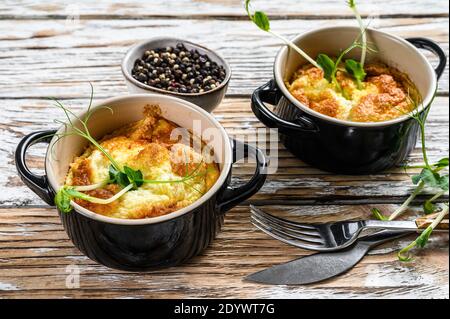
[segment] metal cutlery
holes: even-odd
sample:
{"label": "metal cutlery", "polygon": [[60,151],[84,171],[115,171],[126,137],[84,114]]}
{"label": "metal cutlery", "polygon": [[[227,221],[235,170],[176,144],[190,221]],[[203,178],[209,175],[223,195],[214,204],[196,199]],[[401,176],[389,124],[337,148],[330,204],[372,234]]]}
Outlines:
{"label": "metal cutlery", "polygon": [[[433,220],[429,217],[423,217],[419,218],[414,221],[387,221],[371,220],[349,221],[321,224],[308,224],[291,221],[271,215],[252,205],[251,206],[251,221],[253,225],[270,236],[283,242],[300,248],[319,251],[335,251],[343,249],[353,244],[364,229],[378,229],[416,232],[426,228]],[[448,231],[448,218],[439,224],[434,231]]]}
{"label": "metal cutlery", "polygon": [[283,264],[277,265],[267,269],[250,275],[244,278],[244,280],[267,284],[290,285],[296,285],[311,284],[335,277],[351,269],[374,247],[384,243],[414,233],[406,231],[382,231],[375,234],[360,238],[356,244],[343,250],[331,252],[318,253],[297,259]]}

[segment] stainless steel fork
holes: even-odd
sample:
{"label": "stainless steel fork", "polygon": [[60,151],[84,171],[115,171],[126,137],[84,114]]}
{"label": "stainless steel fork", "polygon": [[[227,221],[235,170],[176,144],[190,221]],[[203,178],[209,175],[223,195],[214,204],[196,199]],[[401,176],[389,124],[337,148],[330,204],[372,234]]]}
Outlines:
{"label": "stainless steel fork", "polygon": [[[414,221],[384,221],[372,220],[350,221],[339,222],[323,224],[304,224],[291,221],[271,215],[252,205],[251,206],[251,221],[253,225],[270,236],[283,242],[300,248],[319,251],[336,251],[347,247],[356,241],[361,232],[366,229],[383,229],[413,231],[418,231],[427,227],[432,221],[430,217],[419,218]],[[434,231],[448,231],[448,219],[442,221]]]}

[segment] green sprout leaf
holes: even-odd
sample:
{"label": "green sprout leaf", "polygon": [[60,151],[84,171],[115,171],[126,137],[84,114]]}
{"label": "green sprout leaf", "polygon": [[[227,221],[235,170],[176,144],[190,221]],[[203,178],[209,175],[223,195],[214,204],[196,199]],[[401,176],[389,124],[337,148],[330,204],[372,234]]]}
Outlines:
{"label": "green sprout leaf", "polygon": [[444,168],[449,166],[449,158],[447,157],[445,158],[443,158],[433,165],[434,166],[437,168]]}
{"label": "green sprout leaf", "polygon": [[403,262],[410,262],[412,259],[412,257],[409,251],[416,247],[419,248],[424,248],[428,241],[431,234],[433,230],[433,227],[429,226],[411,243],[407,246],[401,250],[399,251],[398,256],[399,260]]}
{"label": "green sprout leaf", "polygon": [[445,190],[441,190],[441,191],[437,193],[423,203],[423,205],[424,213],[428,215],[434,213],[436,210],[436,206],[432,203],[446,193],[446,191]]}
{"label": "green sprout leaf", "polygon": [[435,171],[439,171],[449,166],[449,158],[443,158],[437,162],[430,164],[430,167],[429,167],[425,164],[413,165],[406,165],[403,167],[407,169],[409,168],[431,168]]}
{"label": "green sprout leaf", "polygon": [[410,255],[410,250],[416,247],[419,248],[424,248],[428,242],[431,234],[436,227],[443,219],[448,213],[449,207],[447,204],[444,204],[441,211],[437,217],[433,221],[416,239],[403,249],[399,251],[398,256],[399,260],[402,261],[407,262],[412,260],[411,253]]}
{"label": "green sprout leaf", "polygon": [[253,16],[253,22],[261,29],[266,32],[270,30],[270,23],[269,19],[265,13],[260,11],[256,11]]}
{"label": "green sprout leaf", "polygon": [[445,191],[448,191],[449,187],[449,177],[450,176],[446,175],[441,176],[439,173],[428,168],[424,168],[419,175],[416,175],[412,176],[412,180],[415,185],[419,184],[419,182],[423,182],[428,186],[434,188],[439,188]]}
{"label": "green sprout leaf", "polygon": [[116,169],[113,165],[110,165],[109,168],[109,173],[110,183],[116,183],[117,181],[117,176],[120,172],[120,171]]}
{"label": "green sprout leaf", "polygon": [[141,171],[139,170],[135,170],[127,166],[124,166],[124,172],[126,175],[130,183],[132,183],[135,189],[143,185],[143,175]]}
{"label": "green sprout leaf", "polygon": [[335,63],[328,55],[324,54],[319,54],[316,61],[321,67],[323,70],[325,79],[326,79],[331,83],[333,80],[334,73],[335,67]]}
{"label": "green sprout leaf", "polygon": [[429,214],[430,214],[434,213],[435,209],[436,209],[434,204],[429,200],[428,200],[423,203],[423,205],[424,213],[428,215]]}
{"label": "green sprout leaf", "polygon": [[352,59],[347,59],[345,63],[345,67],[347,72],[354,77],[357,83],[358,89],[362,89],[362,83],[367,75],[361,63],[356,61]]}
{"label": "green sprout leaf", "polygon": [[439,180],[438,185],[443,191],[448,191],[449,189],[449,175],[447,174],[448,175],[441,176]]}
{"label": "green sprout leaf", "polygon": [[433,228],[429,226],[429,227],[426,228],[416,240],[416,246],[420,248],[424,248],[428,241],[431,234],[433,230]]}
{"label": "green sprout leaf", "polygon": [[126,187],[131,183],[128,177],[125,173],[121,171],[116,169],[113,165],[110,165],[109,169],[110,183],[114,183],[117,184],[122,187]]}
{"label": "green sprout leaf", "polygon": [[372,208],[371,213],[372,211],[372,214],[375,218],[379,220],[388,221],[389,219],[389,218],[382,214],[380,210],[377,208]]}
{"label": "green sprout leaf", "polygon": [[412,261],[412,257],[409,251],[415,247],[415,242],[413,242],[413,243],[406,247],[400,250],[397,255],[399,260],[402,262],[408,262]]}
{"label": "green sprout leaf", "polygon": [[433,172],[432,170],[428,168],[424,168],[418,175],[413,175],[411,179],[415,186],[416,185],[422,181],[427,185],[432,187],[436,187],[438,185],[438,181],[440,177],[438,173]]}
{"label": "green sprout leaf", "polygon": [[127,166],[123,166],[123,172],[118,170],[112,165],[109,168],[110,183],[115,183],[119,185],[124,188],[133,183],[133,188],[136,189],[143,185],[143,173],[139,170],[135,170]]}
{"label": "green sprout leaf", "polygon": [[[361,46],[356,40],[352,45],[343,51],[341,53],[338,57],[335,62],[331,58],[324,54],[319,54],[317,59],[317,63],[324,72],[324,76],[329,82],[334,84],[336,88],[339,92],[343,92],[342,88],[336,78],[336,74],[339,66],[344,56],[350,52],[354,49]],[[358,73],[358,76],[361,77],[361,74]],[[344,97],[346,97],[344,93]],[[365,74],[364,70],[363,71]]]}
{"label": "green sprout leaf", "polygon": [[57,193],[55,196],[54,200],[55,204],[60,211],[64,213],[70,213],[73,209],[73,208],[70,202],[71,202],[71,197],[68,192],[66,188],[62,187]]}
{"label": "green sprout leaf", "polygon": [[261,11],[257,11],[252,14],[251,11],[250,0],[246,0],[245,3],[245,7],[247,14],[252,22],[262,30],[267,32],[270,31],[270,22],[268,17],[265,13]]}
{"label": "green sprout leaf", "polygon": [[125,173],[121,172],[120,171],[117,175],[116,179],[116,183],[122,187],[126,187],[131,184],[131,183],[128,177]]}
{"label": "green sprout leaf", "polygon": [[305,52],[295,44],[291,41],[281,35],[274,32],[270,29],[270,21],[268,17],[265,13],[261,11],[257,11],[252,14],[252,9],[250,4],[250,0],[246,0],[244,6],[247,14],[250,20],[263,31],[267,32],[276,37],[298,53],[310,63],[317,68],[321,68],[314,59],[313,59]]}

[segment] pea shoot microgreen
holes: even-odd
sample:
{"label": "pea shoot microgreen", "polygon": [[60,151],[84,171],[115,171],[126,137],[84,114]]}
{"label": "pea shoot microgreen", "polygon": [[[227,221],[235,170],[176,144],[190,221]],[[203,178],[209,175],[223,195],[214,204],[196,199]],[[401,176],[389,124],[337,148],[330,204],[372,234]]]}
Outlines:
{"label": "pea shoot microgreen", "polygon": [[131,184],[133,189],[137,189],[138,187],[142,186],[143,182],[143,175],[141,171],[133,169],[127,166],[124,166],[122,171],[117,170],[112,164],[109,168],[109,183],[114,183],[119,185],[122,187],[126,187]]}
{"label": "pea shoot microgreen", "polygon": [[[321,66],[324,72],[324,76],[329,82],[334,84],[336,88],[339,92],[342,92],[342,88],[336,78],[337,71],[339,70],[339,66],[345,55],[346,55],[350,52],[356,48],[361,47],[361,44],[356,40],[352,45],[340,53],[335,62],[330,57],[325,54],[319,54],[317,61]],[[362,82],[364,81],[366,74],[363,68],[360,63],[355,61],[356,60],[348,59],[345,62],[346,71],[355,78],[356,82],[357,80],[358,89],[362,89]]]}
{"label": "pea shoot microgreen", "polygon": [[[195,167],[193,171],[189,172],[188,160],[186,163],[186,169],[185,176],[179,179],[173,180],[152,180],[144,179],[142,171],[134,169],[125,165],[122,167],[111,155],[91,134],[88,127],[88,122],[94,112],[91,108],[93,99],[93,87],[91,84],[91,94],[88,109],[83,119],[78,116],[56,99],[51,99],[56,102],[55,106],[62,110],[66,116],[67,122],[55,120],[55,123],[63,125],[65,128],[64,133],[57,133],[55,141],[52,146],[53,147],[65,137],[75,135],[85,139],[98,150],[103,153],[110,163],[108,179],[92,185],[68,186],[66,185],[60,188],[54,199],[55,204],[61,212],[67,213],[71,212],[73,208],[70,202],[74,199],[81,199],[92,203],[106,205],[111,203],[117,200],[129,191],[138,189],[144,184],[167,184],[182,183],[203,195],[203,193],[188,182],[209,172],[200,172],[200,169],[204,163],[203,160]],[[97,198],[82,192],[92,191],[104,187],[109,184],[118,184],[122,189],[112,197],[105,199]],[[113,111],[109,107],[103,106],[108,110]]]}
{"label": "pea shoot microgreen", "polygon": [[245,0],[245,9],[250,20],[257,26],[262,30],[276,37],[286,44],[298,53],[303,57],[310,63],[316,67],[321,69],[321,66],[312,58],[309,55],[288,39],[277,33],[272,31],[270,25],[270,21],[268,17],[264,12],[260,11],[256,11],[252,13],[252,9],[251,7],[250,0]]}
{"label": "pea shoot microgreen", "polygon": [[348,4],[354,13],[359,25],[361,32],[359,38],[361,38],[361,43],[359,43],[359,39],[353,43],[350,47],[344,50],[335,61],[330,57],[323,53],[318,54],[316,61],[291,41],[280,35],[272,31],[270,25],[270,21],[267,15],[261,11],[256,11],[252,12],[250,0],[245,0],[245,9],[251,21],[262,30],[276,37],[282,41],[297,52],[310,63],[324,72],[324,78],[335,86],[337,91],[344,92],[336,78],[336,74],[343,58],[351,51],[356,48],[361,48],[361,56],[360,63],[352,59],[346,59],[344,63],[346,72],[354,78],[357,84],[358,89],[363,89],[363,82],[366,76],[366,72],[364,70],[364,65],[368,49],[366,30],[362,19],[356,6],[356,2],[353,0],[348,1]]}
{"label": "pea shoot microgreen", "polygon": [[357,83],[358,90],[359,89],[363,89],[363,87],[362,83],[367,75],[361,63],[358,62],[352,59],[347,59],[345,62],[345,68],[348,73],[354,77]]}
{"label": "pea shoot microgreen", "polygon": [[437,217],[433,220],[432,224],[427,227],[415,240],[405,247],[399,251],[398,256],[399,260],[405,262],[411,261],[412,259],[410,252],[413,248],[424,248],[428,241],[431,234],[438,224],[442,221],[444,217],[448,214],[449,208],[448,204],[443,204],[440,212]]}
{"label": "pea shoot microgreen", "polygon": [[328,55],[324,54],[319,54],[317,58],[317,62],[321,67],[324,73],[324,77],[327,81],[331,83],[336,81],[335,74],[334,69],[335,71],[335,63]]}
{"label": "pea shoot microgreen", "polygon": [[381,213],[381,211],[377,208],[372,208],[371,213],[372,211],[372,214],[375,218],[380,220],[387,221],[389,220],[389,218]]}
{"label": "pea shoot microgreen", "polygon": [[358,22],[361,31],[362,45],[362,49],[360,62],[357,64],[364,70],[364,66],[367,52],[367,38],[366,29],[363,22],[362,18],[358,10],[356,5],[356,1],[352,0],[349,0],[348,3],[349,6],[352,10]]}
{"label": "pea shoot microgreen", "polygon": [[[437,208],[434,202],[446,193],[449,189],[449,175],[440,172],[449,166],[449,161],[448,157],[443,158],[435,163],[430,164],[427,152],[426,141],[426,120],[429,114],[431,106],[434,100],[434,96],[428,108],[422,112],[420,112],[417,101],[410,100],[414,105],[414,110],[411,116],[418,124],[420,129],[422,155],[424,163],[419,165],[405,166],[406,169],[410,168],[421,169],[420,173],[412,176],[411,181],[416,187],[406,201],[388,217],[384,215],[376,208],[372,209],[372,213],[375,218],[383,220],[393,220],[400,216],[404,213],[415,198],[426,188],[436,192],[433,196],[425,201],[422,205],[424,214],[430,214],[436,212]],[[443,205],[441,211],[432,224],[426,229],[425,229],[417,239],[398,253],[399,260],[408,262],[411,258],[409,251],[415,247],[421,248],[425,247],[429,237],[434,229],[448,212],[448,205]]]}
{"label": "pea shoot microgreen", "polygon": [[66,213],[72,212],[71,197],[68,192],[67,188],[64,187],[59,190],[55,196],[54,200],[55,204],[61,212]]}

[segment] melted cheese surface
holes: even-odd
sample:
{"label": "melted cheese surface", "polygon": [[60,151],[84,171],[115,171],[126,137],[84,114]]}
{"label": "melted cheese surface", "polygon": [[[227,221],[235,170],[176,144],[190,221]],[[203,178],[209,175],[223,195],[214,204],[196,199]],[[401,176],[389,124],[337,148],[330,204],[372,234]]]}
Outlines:
{"label": "melted cheese surface", "polygon": [[407,76],[394,69],[378,63],[366,64],[367,77],[359,89],[354,79],[342,70],[337,70],[336,79],[340,86],[341,90],[334,84],[327,81],[324,77],[323,71],[311,65],[302,66],[293,76],[292,80],[286,83],[287,88],[293,96],[303,104],[316,111],[325,115],[339,119],[360,122],[378,122],[393,119],[411,112],[415,107],[408,95],[408,90],[404,87],[412,85]]}

